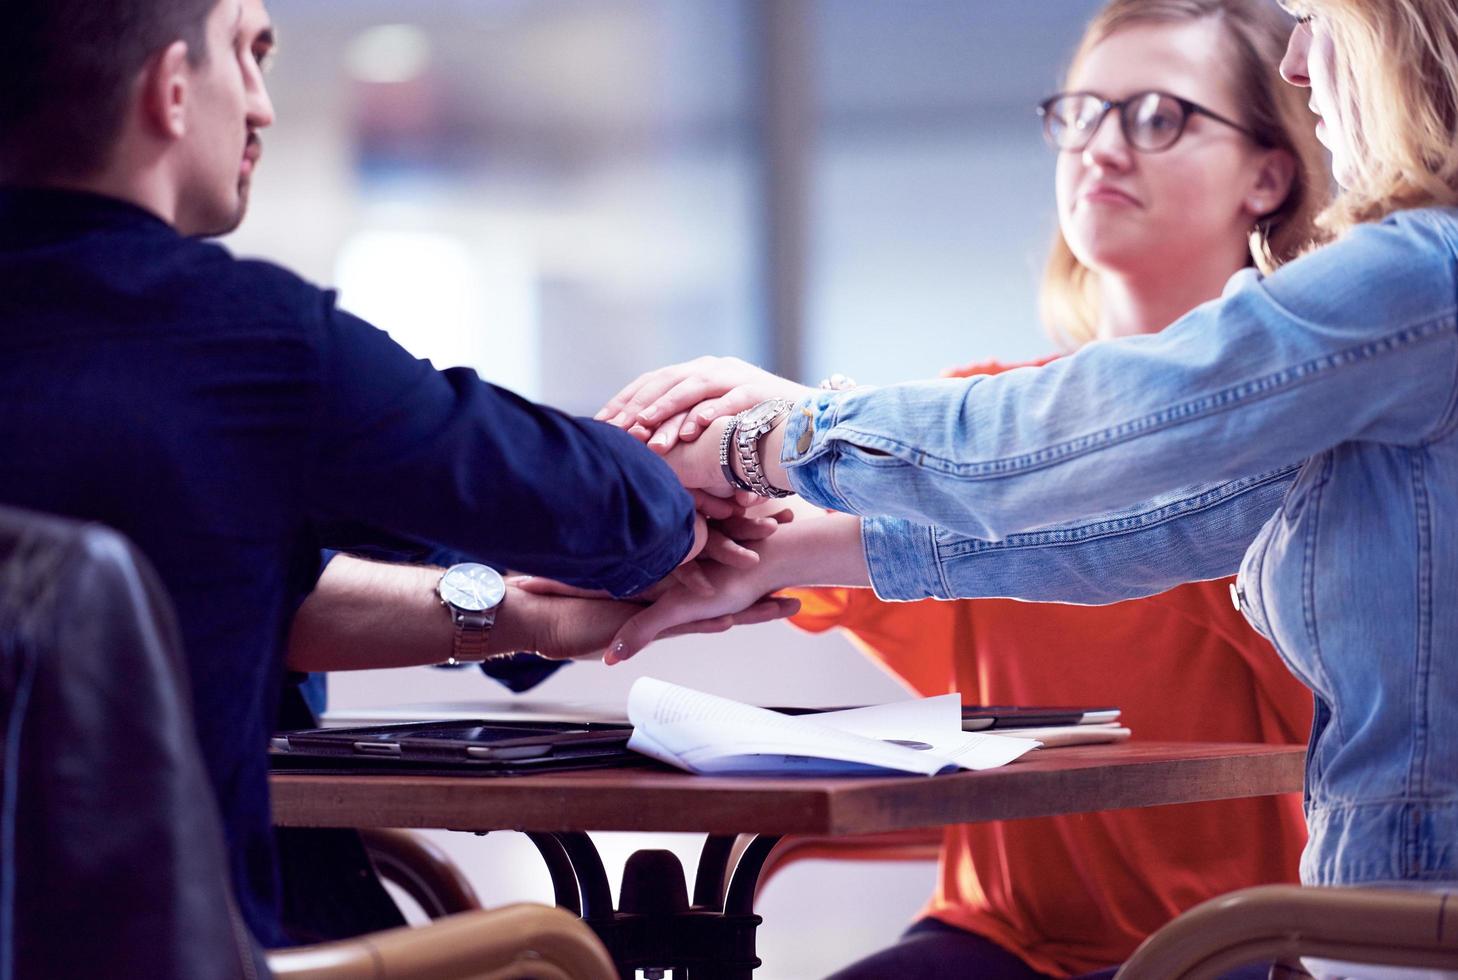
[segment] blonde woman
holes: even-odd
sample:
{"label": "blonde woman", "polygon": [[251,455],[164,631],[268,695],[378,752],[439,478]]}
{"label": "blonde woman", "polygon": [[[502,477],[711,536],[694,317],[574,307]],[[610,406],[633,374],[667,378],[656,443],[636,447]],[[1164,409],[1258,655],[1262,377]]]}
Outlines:
{"label": "blonde woman", "polygon": [[[1315,215],[1328,200],[1325,158],[1305,98],[1272,68],[1284,50],[1292,21],[1270,0],[1113,0],[1090,22],[1060,92],[1041,104],[1045,134],[1058,155],[1057,197],[1060,225],[1041,291],[1045,322],[1068,346],[1152,332],[1199,303],[1216,298],[1233,273],[1258,262],[1267,272],[1310,245]],[[903,976],[1014,979],[1108,975],[1149,933],[1189,906],[1239,887],[1294,880],[1306,831],[1298,797],[1283,797],[946,828],[935,891],[921,918],[897,944],[836,973],[836,980]],[[804,606],[795,624],[815,631],[839,627],[905,684],[924,696],[957,691],[967,703],[1117,703],[1141,739],[1298,742],[1310,728],[1311,696],[1229,603],[1227,579],[1180,586],[1155,597],[1096,608],[994,600],[888,604],[862,588],[797,593]],[[985,363],[954,371],[958,377],[999,373],[1017,365]],[[1105,114],[1103,125],[1069,128],[1065,119]],[[664,447],[679,434],[672,427],[653,436]],[[1248,973],[1264,980],[1264,965]]]}
{"label": "blonde woman", "polygon": [[[1057,193],[1060,228],[1045,275],[1042,304],[1049,330],[1072,345],[1156,331],[1193,306],[1216,297],[1232,274],[1258,261],[1269,270],[1309,246],[1315,214],[1328,199],[1325,159],[1304,97],[1271,68],[1284,49],[1292,22],[1270,0],[1113,0],[1090,22],[1060,91],[1041,105],[1045,134],[1058,155]],[[1110,975],[1148,934],[1191,905],[1248,885],[1293,881],[1306,835],[1299,797],[1270,798],[950,827],[944,832],[936,890],[919,920],[898,943],[836,973],[835,980],[869,980],[891,976],[1012,980]],[[1311,727],[1311,696],[1229,603],[1227,579],[1183,585],[1155,597],[1098,607],[991,600],[889,604],[865,589],[827,589],[797,594],[804,604],[795,624],[816,631],[837,627],[916,692],[928,696],[956,690],[968,704],[1117,703],[1139,738],[1164,741],[1299,742]],[[1062,121],[1099,112],[1106,101],[1123,103],[1099,127],[1068,128]],[[999,373],[1011,365],[981,364],[955,372],[960,376]],[[1230,975],[1265,980],[1265,964]]]}
{"label": "blonde woman", "polygon": [[[630,655],[665,625],[797,584],[869,585],[895,599],[991,595],[1106,603],[1240,570],[1233,600],[1317,696],[1306,783],[1310,839],[1300,866],[1305,883],[1452,889],[1458,877],[1458,639],[1458,375],[1458,4],[1451,0],[1303,0],[1281,72],[1310,96],[1341,192],[1320,221],[1334,241],[1266,276],[1242,272],[1223,293],[1158,334],[1095,344],[1046,366],[991,377],[818,393],[731,362],[702,362],[645,376],[618,404],[650,423],[709,400],[708,415],[737,399],[781,397],[792,401],[756,445],[765,489],[793,489],[815,504],[862,516],[790,524],[759,546],[762,561],[748,574],[713,573],[720,590],[712,601],[673,591],[620,631],[616,657]],[[728,420],[716,419],[701,439],[677,446],[669,456],[686,485],[728,491],[715,449]]]}

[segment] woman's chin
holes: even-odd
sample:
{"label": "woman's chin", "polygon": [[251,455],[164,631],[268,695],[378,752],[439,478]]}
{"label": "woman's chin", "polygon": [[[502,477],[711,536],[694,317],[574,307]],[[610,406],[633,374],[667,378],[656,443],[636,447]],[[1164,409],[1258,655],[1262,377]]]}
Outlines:
{"label": "woman's chin", "polygon": [[1147,235],[1131,242],[1127,237],[1110,235],[1076,244],[1070,242],[1071,250],[1082,265],[1097,272],[1127,274],[1149,265],[1154,252],[1151,248]]}

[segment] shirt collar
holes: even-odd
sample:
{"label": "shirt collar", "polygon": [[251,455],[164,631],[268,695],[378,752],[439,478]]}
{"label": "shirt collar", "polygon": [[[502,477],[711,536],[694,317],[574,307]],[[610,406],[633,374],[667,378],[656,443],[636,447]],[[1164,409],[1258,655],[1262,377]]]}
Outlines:
{"label": "shirt collar", "polygon": [[9,240],[34,240],[38,238],[65,237],[82,232],[111,229],[127,229],[163,231],[174,236],[178,234],[168,223],[155,214],[127,201],[90,192],[55,188],[0,187],[0,237]]}

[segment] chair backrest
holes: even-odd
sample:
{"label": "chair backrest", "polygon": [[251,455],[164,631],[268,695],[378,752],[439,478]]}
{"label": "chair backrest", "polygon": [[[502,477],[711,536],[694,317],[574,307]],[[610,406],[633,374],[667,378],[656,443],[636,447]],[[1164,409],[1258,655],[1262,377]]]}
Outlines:
{"label": "chair backrest", "polygon": [[101,527],[0,507],[0,803],[0,979],[86,977],[212,980],[265,976],[268,971],[234,907],[218,812],[198,753],[185,669],[171,603],[150,567],[122,536]]}
{"label": "chair backrest", "polygon": [[1314,958],[1346,964],[1339,975],[1362,976],[1365,972],[1355,963],[1387,966],[1383,976],[1447,976],[1458,970],[1458,896],[1446,892],[1269,885],[1247,888],[1208,901],[1188,911],[1152,934],[1121,968],[1116,980],[1212,980],[1243,964],[1277,959],[1290,964]]}

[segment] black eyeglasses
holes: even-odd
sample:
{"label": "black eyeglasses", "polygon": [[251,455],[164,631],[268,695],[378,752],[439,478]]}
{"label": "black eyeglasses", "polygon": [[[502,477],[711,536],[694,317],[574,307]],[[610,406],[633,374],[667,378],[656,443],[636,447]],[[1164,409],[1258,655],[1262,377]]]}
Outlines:
{"label": "black eyeglasses", "polygon": [[1265,141],[1247,127],[1188,100],[1159,91],[1146,91],[1115,101],[1087,92],[1060,93],[1047,99],[1038,106],[1046,139],[1051,146],[1061,151],[1082,152],[1089,144],[1109,112],[1118,109],[1123,136],[1132,147],[1150,153],[1167,150],[1179,140],[1191,115],[1199,114],[1237,130],[1264,147]]}

